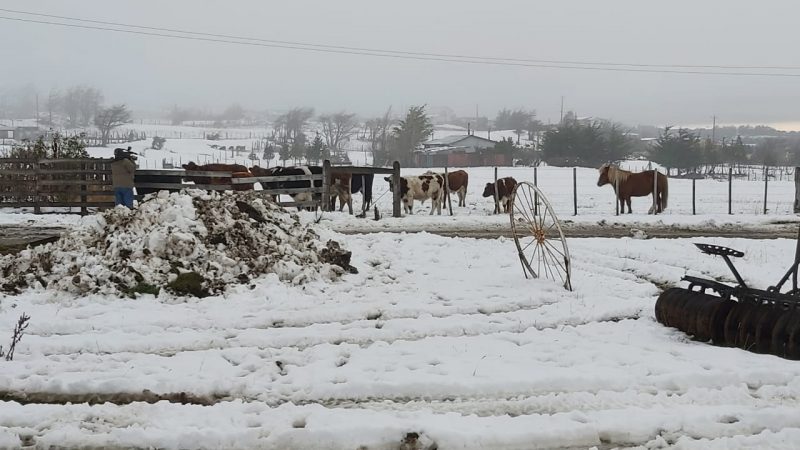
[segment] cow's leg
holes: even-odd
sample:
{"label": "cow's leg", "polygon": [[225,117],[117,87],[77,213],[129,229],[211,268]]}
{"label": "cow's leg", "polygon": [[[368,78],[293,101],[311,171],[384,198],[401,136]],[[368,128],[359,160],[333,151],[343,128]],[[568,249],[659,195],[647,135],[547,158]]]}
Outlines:
{"label": "cow's leg", "polygon": [[442,205],[445,197],[440,191],[439,196],[439,197],[435,199],[432,203],[430,215],[433,215],[434,209],[436,209],[438,215],[441,215]]}
{"label": "cow's leg", "polygon": [[625,200],[628,208],[628,213],[631,214],[632,214],[632,210],[631,205],[632,200],[631,197],[627,197]]}
{"label": "cow's leg", "polygon": [[350,215],[353,215],[353,204],[352,195],[348,194],[346,203],[347,203],[348,209]]}
{"label": "cow's leg", "polygon": [[461,207],[463,206],[464,207],[466,206],[465,201],[465,191],[463,187],[458,191],[459,205],[457,206]]}
{"label": "cow's leg", "polygon": [[412,215],[413,215],[413,199],[404,198],[402,201],[403,201],[404,209],[407,214]]}

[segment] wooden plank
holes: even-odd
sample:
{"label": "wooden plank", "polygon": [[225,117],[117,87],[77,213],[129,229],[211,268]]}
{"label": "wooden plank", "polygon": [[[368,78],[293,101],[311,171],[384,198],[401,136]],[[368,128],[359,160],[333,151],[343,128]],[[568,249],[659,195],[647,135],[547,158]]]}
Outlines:
{"label": "wooden plank", "polygon": [[36,180],[34,179],[15,179],[17,180],[0,179],[0,186],[13,186],[24,185],[29,184],[33,190]]}
{"label": "wooden plank", "polygon": [[33,176],[34,174],[34,170],[35,169],[32,168],[28,169],[0,169],[0,176],[13,175],[29,175]]}
{"label": "wooden plank", "polygon": [[297,188],[275,189],[263,190],[258,192],[269,195],[287,195],[308,193],[313,194],[319,194],[323,192],[323,187],[317,187],[315,188]]}
{"label": "wooden plank", "polygon": [[147,170],[149,169],[141,170],[137,169],[135,175],[161,176],[200,177],[225,178],[231,178],[233,172],[225,171],[196,171],[174,170]]}
{"label": "wooden plank", "polygon": [[[112,173],[110,169],[106,170],[85,169],[77,169],[73,170],[67,169],[40,169],[39,172],[41,174],[88,174],[105,174],[109,175]],[[4,173],[4,171],[0,170],[0,174]],[[32,173],[32,170],[24,173]]]}
{"label": "wooden plank", "polygon": [[161,176],[184,176],[187,172],[183,170],[161,169],[137,169],[135,175]]}
{"label": "wooden plank", "polygon": [[114,207],[116,203],[112,202],[40,202],[39,206],[44,208],[53,207],[85,207],[89,208],[104,207]]}
{"label": "wooden plank", "polygon": [[259,182],[275,182],[298,181],[323,181],[323,174],[314,174],[312,175],[277,176],[251,177],[233,178],[234,184],[239,184]]}
{"label": "wooden plank", "polygon": [[51,164],[74,163],[109,163],[113,162],[113,159],[95,158],[87,158],[83,159],[43,159],[37,160],[39,164]]}
{"label": "wooden plank", "polygon": [[92,185],[111,185],[111,180],[39,180],[38,183],[41,186],[53,186]]}
{"label": "wooden plank", "polygon": [[22,208],[35,207],[37,204],[34,202],[4,202],[0,201],[0,208]]}
{"label": "wooden plank", "polygon": [[32,164],[36,161],[31,159],[13,158],[0,158],[0,164],[4,164],[9,163],[9,164],[16,163],[22,163],[29,164],[33,165]]}
{"label": "wooden plank", "polygon": [[319,207],[321,203],[317,202],[277,202],[277,204],[281,206],[286,208],[293,207]]}
{"label": "wooden plank", "polygon": [[135,183],[135,188],[146,188],[167,190],[172,189],[176,190],[187,189],[214,190],[233,190],[232,186],[228,184],[210,185],[183,184],[177,183]]}
{"label": "wooden plank", "polygon": [[371,167],[347,166],[331,166],[331,173],[349,173],[353,174],[362,175],[372,174],[374,175],[379,174],[392,175],[394,169],[390,167],[385,168]]}

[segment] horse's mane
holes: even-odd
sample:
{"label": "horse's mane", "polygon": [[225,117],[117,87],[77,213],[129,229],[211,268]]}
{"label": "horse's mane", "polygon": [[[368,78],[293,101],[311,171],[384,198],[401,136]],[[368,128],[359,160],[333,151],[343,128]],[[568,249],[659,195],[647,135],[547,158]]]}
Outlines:
{"label": "horse's mane", "polygon": [[608,179],[611,184],[622,183],[626,181],[630,176],[632,172],[622,169],[615,165],[607,164],[602,167],[607,167],[608,171]]}

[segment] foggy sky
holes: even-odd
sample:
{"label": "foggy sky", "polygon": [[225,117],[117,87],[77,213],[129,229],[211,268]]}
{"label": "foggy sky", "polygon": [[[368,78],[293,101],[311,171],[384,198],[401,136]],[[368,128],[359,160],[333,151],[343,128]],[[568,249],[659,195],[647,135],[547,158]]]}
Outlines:
{"label": "foggy sky", "polygon": [[[65,28],[0,20],[0,61],[4,61],[0,86],[34,83],[41,93],[75,84],[90,84],[103,88],[108,102],[125,102],[137,109],[156,111],[174,104],[218,109],[235,101],[250,109],[284,109],[295,106],[314,106],[319,113],[345,109],[364,115],[377,115],[392,104],[395,111],[417,104],[452,107],[461,115],[474,115],[476,106],[490,118],[502,107],[535,109],[540,120],[558,122],[561,96],[565,96],[565,109],[573,109],[581,116],[599,116],[629,123],[676,124],[709,124],[713,115],[727,123],[800,121],[800,78],[729,77],[702,75],[631,73],[495,66],[392,59],[188,41]],[[798,19],[800,3],[793,1],[716,0],[659,2],[642,0],[503,1],[407,0],[392,2],[373,0],[287,0],[282,2],[257,0],[2,0],[0,7],[149,26],[272,39],[422,52],[522,58],[658,64],[778,65],[800,66]]]}

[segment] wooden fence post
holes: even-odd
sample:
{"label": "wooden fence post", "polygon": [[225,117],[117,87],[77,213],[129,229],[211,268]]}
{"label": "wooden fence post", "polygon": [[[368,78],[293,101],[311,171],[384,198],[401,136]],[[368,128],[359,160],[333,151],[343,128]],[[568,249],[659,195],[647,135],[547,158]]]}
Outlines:
{"label": "wooden fence post", "polygon": [[444,171],[445,169],[444,179],[445,177],[444,183],[445,181],[445,193],[448,207],[449,213],[452,217],[453,214],[451,198],[450,194],[448,169],[445,165]]}
{"label": "wooden fence post", "polygon": [[494,212],[495,214],[499,214],[500,212],[499,201],[499,196],[497,183],[498,179],[498,170],[496,166],[494,169],[494,196],[495,208]]}
{"label": "wooden fence post", "polygon": [[573,166],[573,192],[574,210],[574,214],[576,217],[578,213],[577,202],[577,168]]}
{"label": "wooden fence post", "polygon": [[764,204],[763,211],[765,216],[767,213],[767,201],[768,195],[767,197],[768,187],[768,178],[769,174],[768,170],[768,166],[764,165]]}
{"label": "wooden fence post", "polygon": [[696,216],[696,180],[694,177],[692,180],[692,214]]}
{"label": "wooden fence post", "polygon": [[86,182],[87,178],[86,172],[87,168],[86,162],[82,162],[80,166],[81,168],[81,179],[84,183],[80,184],[80,190],[81,194],[80,199],[81,204],[80,213],[83,217],[88,214],[88,210],[86,206],[87,200],[86,192],[87,188]]}
{"label": "wooden fence post", "polygon": [[40,168],[38,160],[33,163],[34,173],[34,214],[41,214],[40,199],[40,183],[39,185],[40,177]]}
{"label": "wooden fence post", "polygon": [[800,214],[800,167],[795,167],[794,173],[795,189],[795,199],[794,206],[793,210],[795,214]]}
{"label": "wooden fence post", "polygon": [[[322,203],[321,207],[322,211],[331,211],[330,204],[331,192],[330,192],[332,176],[331,171],[331,164],[330,160],[325,159],[323,163],[323,182]],[[311,183],[311,184],[313,188],[313,183]]]}
{"label": "wooden fence post", "polygon": [[728,202],[728,214],[732,216],[732,178],[733,168],[729,167],[729,177]]}
{"label": "wooden fence post", "polygon": [[393,217],[401,217],[401,195],[400,188],[401,190],[400,171],[400,165],[399,161],[394,161],[393,164],[392,182],[393,198]]}
{"label": "wooden fence post", "polygon": [[[614,192],[615,190],[615,197],[616,211],[615,215],[619,217],[620,211],[620,206],[621,200],[620,202],[619,185],[619,181],[618,177],[615,181]],[[624,208],[622,212],[624,213]]]}

